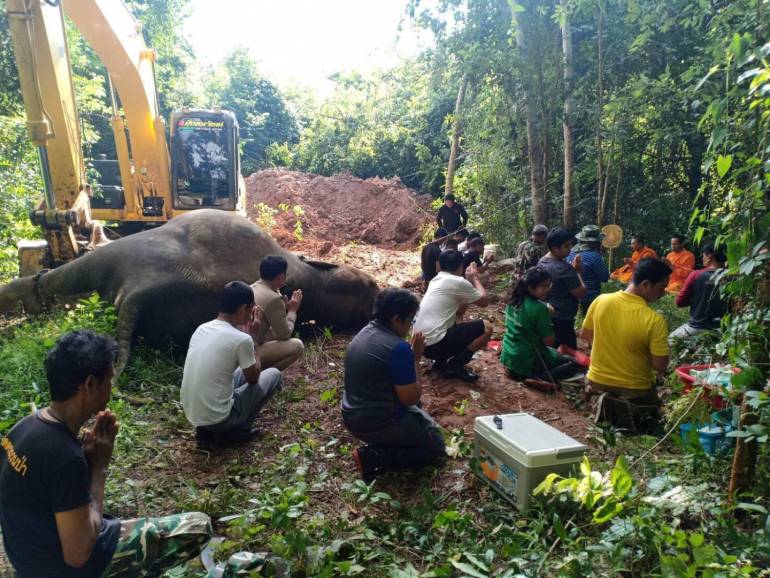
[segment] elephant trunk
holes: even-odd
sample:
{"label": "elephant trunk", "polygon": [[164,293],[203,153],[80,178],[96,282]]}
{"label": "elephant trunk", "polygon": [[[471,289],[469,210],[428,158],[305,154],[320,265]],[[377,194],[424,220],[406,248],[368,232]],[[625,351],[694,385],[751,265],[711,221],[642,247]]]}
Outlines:
{"label": "elephant trunk", "polygon": [[43,305],[38,297],[36,290],[36,276],[29,276],[13,280],[7,284],[0,287],[0,313],[4,313],[12,311],[17,307],[20,302],[24,305],[25,310],[31,313],[37,313],[43,309]]}

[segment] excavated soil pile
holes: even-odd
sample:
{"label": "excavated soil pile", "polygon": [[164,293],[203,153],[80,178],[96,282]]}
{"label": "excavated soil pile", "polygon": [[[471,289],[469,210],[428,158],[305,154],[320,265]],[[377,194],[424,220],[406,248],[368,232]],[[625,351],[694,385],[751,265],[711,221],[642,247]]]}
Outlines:
{"label": "excavated soil pile", "polygon": [[[429,195],[420,195],[407,187],[398,178],[386,179],[360,179],[346,173],[328,177],[282,169],[271,169],[254,173],[246,179],[246,210],[251,221],[258,222],[258,204],[263,203],[279,211],[275,218],[277,224],[270,233],[285,248],[325,255],[335,246],[343,245],[352,241],[394,249],[412,249],[418,246],[424,224],[432,220]],[[297,218],[291,210],[279,210],[281,204],[290,206],[300,205],[305,213],[300,218],[303,230],[303,240],[299,241],[293,234]]]}

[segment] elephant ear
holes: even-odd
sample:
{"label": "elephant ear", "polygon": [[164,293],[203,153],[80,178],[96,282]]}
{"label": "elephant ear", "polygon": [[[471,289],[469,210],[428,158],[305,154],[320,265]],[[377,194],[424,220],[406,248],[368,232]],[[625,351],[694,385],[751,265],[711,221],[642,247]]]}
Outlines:
{"label": "elephant ear", "polygon": [[300,256],[300,260],[309,265],[321,271],[327,271],[338,268],[338,265],[321,261],[311,260],[306,259],[304,256]]}

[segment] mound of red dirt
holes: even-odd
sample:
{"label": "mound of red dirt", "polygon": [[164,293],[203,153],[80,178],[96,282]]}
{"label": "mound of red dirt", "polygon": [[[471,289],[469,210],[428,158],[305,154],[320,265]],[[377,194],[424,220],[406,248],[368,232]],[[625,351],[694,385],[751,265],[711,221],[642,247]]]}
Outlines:
{"label": "mound of red dirt", "polygon": [[[420,195],[407,187],[398,178],[386,179],[377,178],[361,179],[345,173],[328,177],[282,169],[270,169],[254,173],[246,179],[246,210],[250,219],[258,223],[258,204],[263,203],[280,212],[275,216],[276,224],[271,233],[284,248],[305,250],[314,249],[316,253],[325,254],[335,245],[343,245],[352,241],[389,248],[412,249],[418,245],[424,224],[433,220],[430,195]],[[303,231],[303,241],[298,241],[293,232],[298,218],[290,209],[300,205],[305,213],[299,217]],[[280,210],[281,205],[289,206],[289,210]]]}

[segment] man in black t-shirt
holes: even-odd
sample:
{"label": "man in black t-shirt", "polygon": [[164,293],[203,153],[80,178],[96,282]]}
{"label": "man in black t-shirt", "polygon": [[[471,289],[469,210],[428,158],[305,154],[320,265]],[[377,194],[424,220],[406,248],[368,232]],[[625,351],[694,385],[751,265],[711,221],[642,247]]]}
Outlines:
{"label": "man in black t-shirt", "polygon": [[476,237],[468,241],[468,249],[463,255],[463,271],[465,271],[471,263],[476,263],[478,273],[482,273],[487,270],[489,263],[495,259],[491,254],[482,259],[484,252],[485,243],[482,237]]}
{"label": "man in black t-shirt", "polygon": [[436,222],[438,226],[447,230],[450,234],[454,233],[462,227],[465,227],[468,219],[468,215],[464,207],[459,203],[457,203],[453,194],[449,194],[444,197],[444,203],[439,210],[436,217]]}
{"label": "man in black t-shirt", "polygon": [[425,245],[422,250],[421,255],[421,261],[422,279],[426,286],[436,276],[438,259],[442,251],[440,245],[447,235],[447,231],[443,228],[438,228],[434,234],[434,241]]}
{"label": "man in black t-shirt", "polygon": [[[115,576],[137,576],[146,570],[158,575],[197,554],[211,537],[210,519],[205,514],[193,513],[167,517],[124,521],[103,515],[104,486],[118,428],[114,414],[104,408],[110,398],[117,347],[112,339],[89,331],[74,331],[63,336],[48,353],[45,364],[51,399],[51,405],[21,420],[0,440],[0,522],[6,552],[19,578],[109,578]],[[92,429],[80,429],[95,415]]]}

